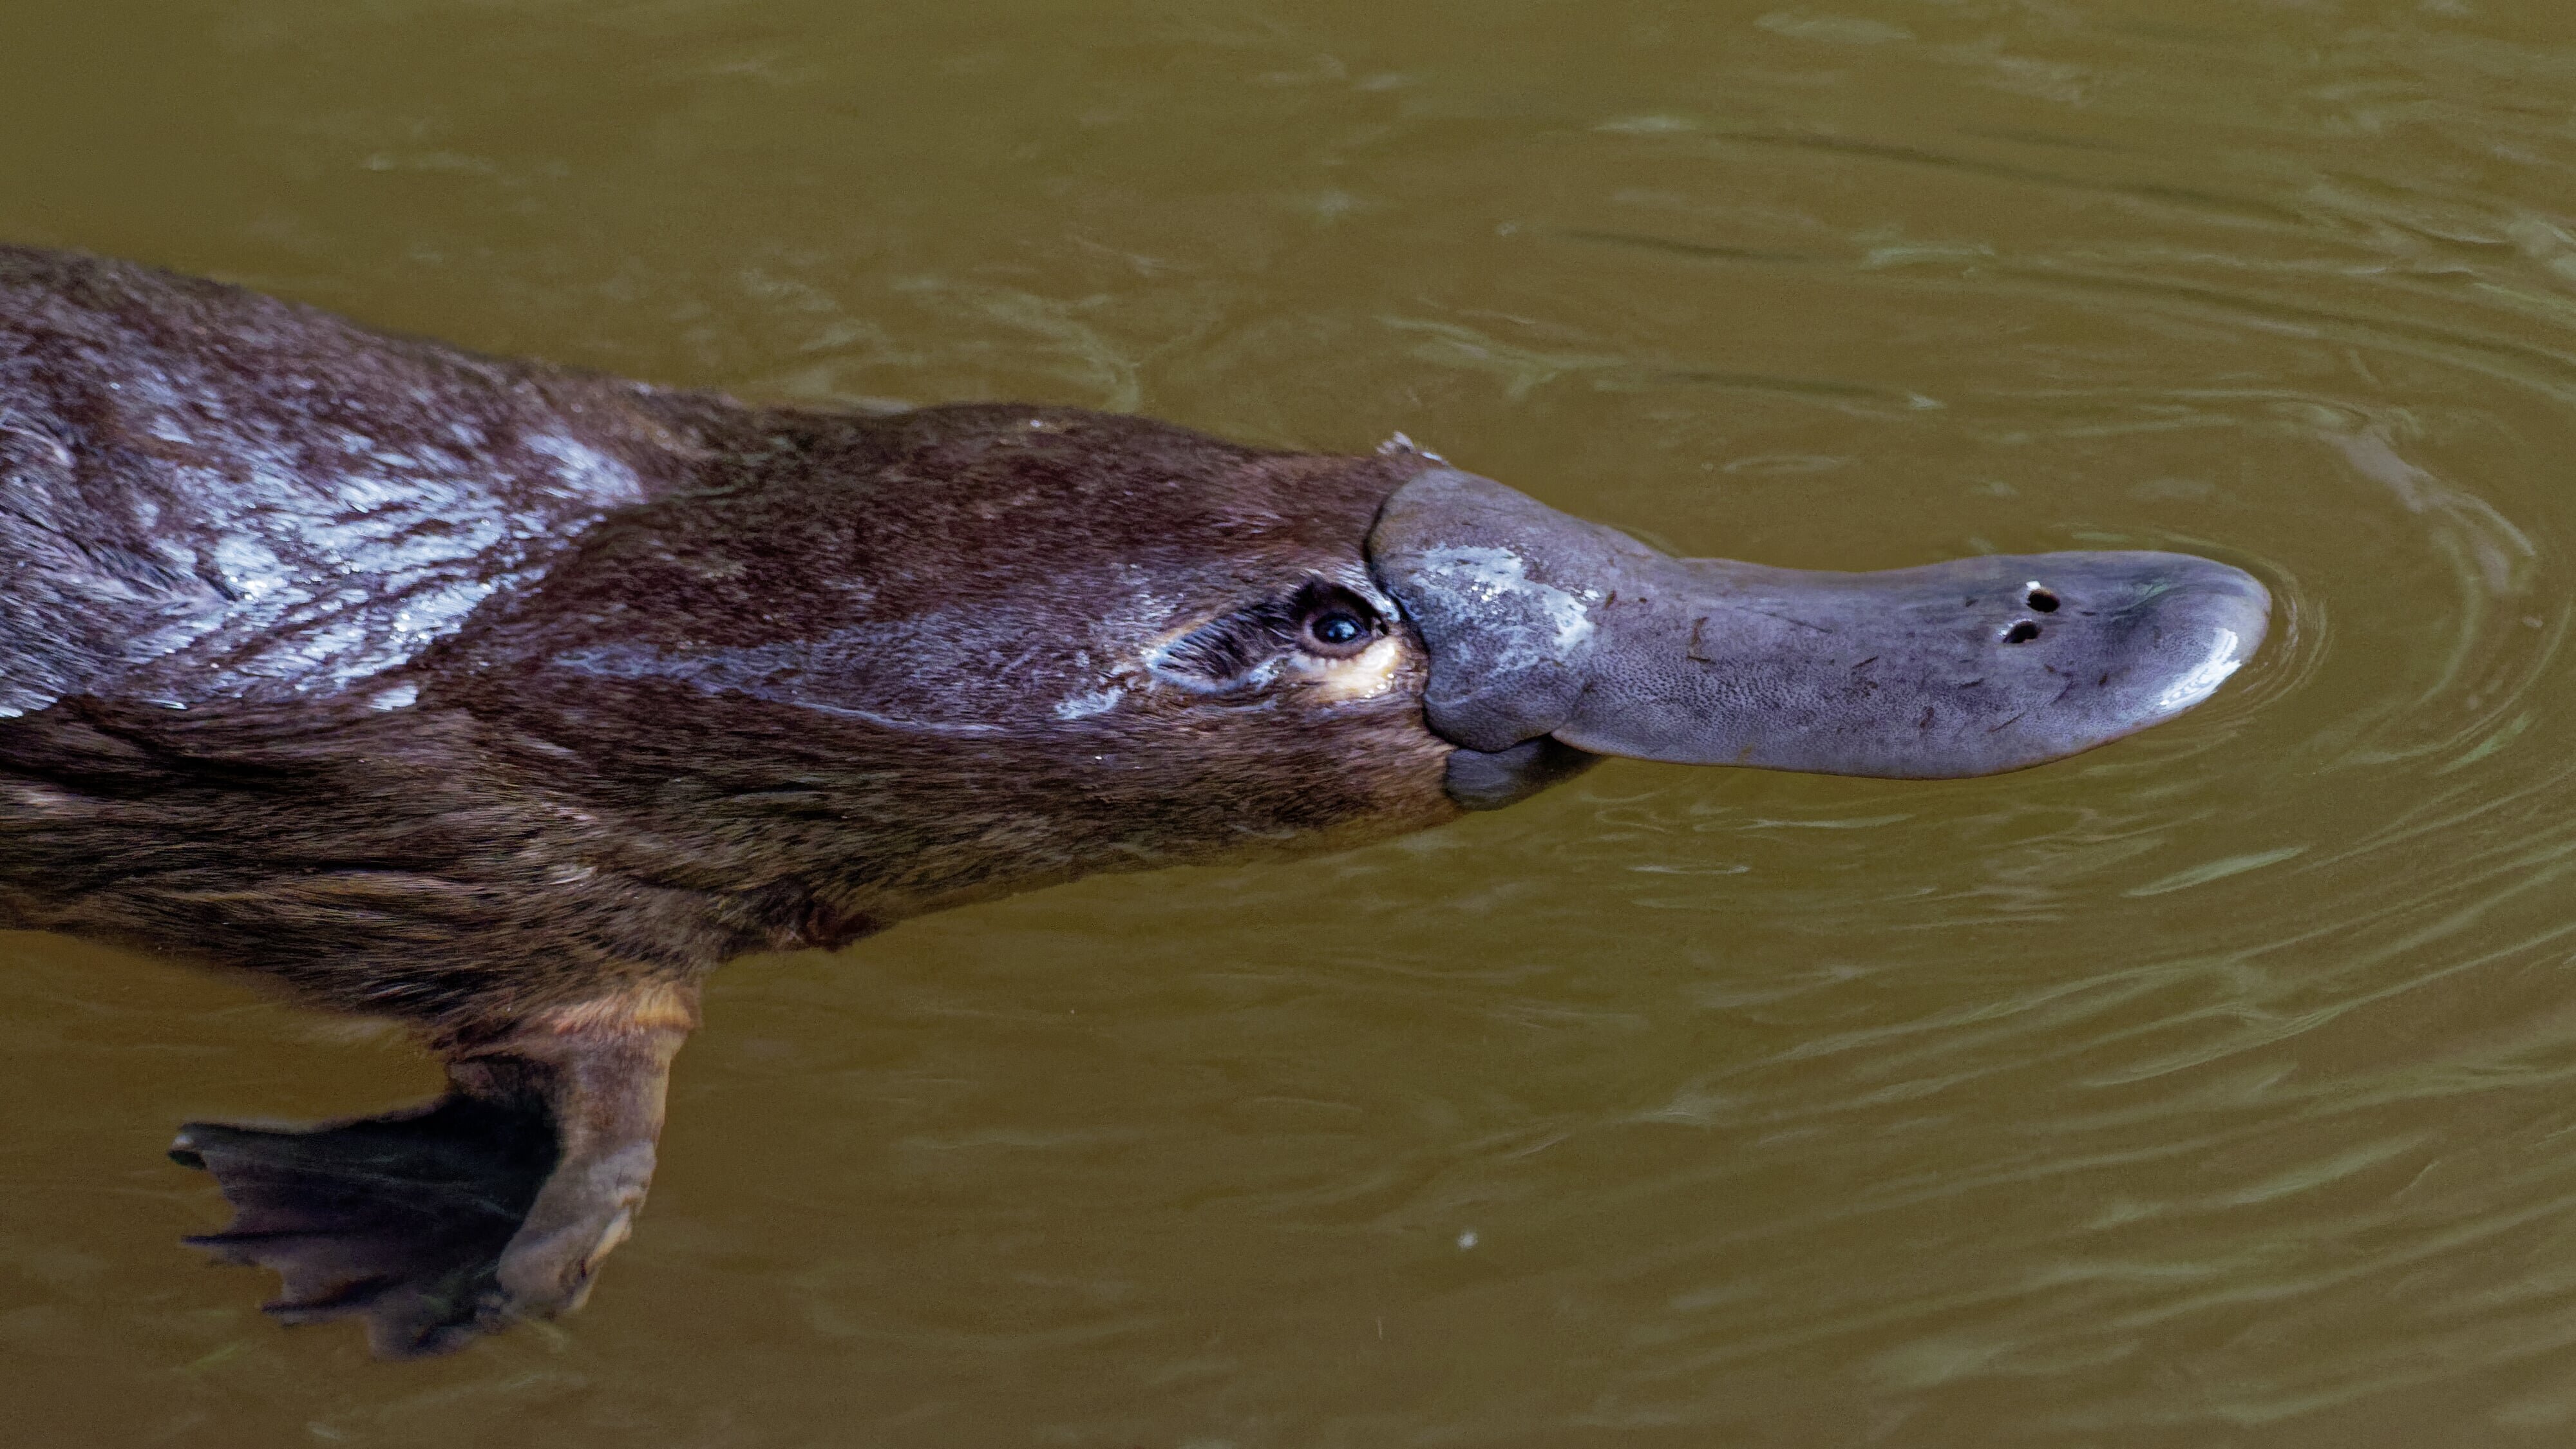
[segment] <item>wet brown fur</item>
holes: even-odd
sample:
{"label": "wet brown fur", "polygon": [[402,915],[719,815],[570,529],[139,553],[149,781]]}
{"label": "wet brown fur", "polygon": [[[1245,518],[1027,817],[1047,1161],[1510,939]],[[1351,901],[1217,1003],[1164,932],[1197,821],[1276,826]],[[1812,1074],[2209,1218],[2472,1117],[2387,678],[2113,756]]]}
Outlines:
{"label": "wet brown fur", "polygon": [[[1404,655],[1385,694],[1333,703],[1294,680],[1194,693],[1113,652],[1356,570],[1378,505],[1422,460],[1267,453],[1140,419],[1052,409],[966,405],[879,417],[756,408],[383,337],[315,311],[123,264],[0,248],[0,563],[19,570],[0,666],[54,681],[52,702],[0,722],[0,925],[66,931],[263,973],[324,1004],[404,1018],[459,1053],[596,1001],[680,1000],[706,970],[745,951],[843,944],[908,915],[1086,874],[1331,844],[1430,825],[1455,814],[1440,785],[1449,748],[1422,726],[1420,644],[1390,618]],[[404,573],[336,575],[352,593],[154,655],[131,641],[234,605],[213,558],[255,454],[281,489],[352,467],[361,444],[396,459],[463,452],[467,491],[439,493],[387,537],[438,540],[468,505],[521,520],[499,543]],[[451,633],[353,681],[322,667],[334,638],[396,639],[389,604],[472,578],[501,581]],[[568,438],[626,473],[634,494],[587,493],[558,460]],[[1065,703],[1106,677],[1121,681],[1114,707]],[[187,381],[151,409],[127,405],[155,377]]]}

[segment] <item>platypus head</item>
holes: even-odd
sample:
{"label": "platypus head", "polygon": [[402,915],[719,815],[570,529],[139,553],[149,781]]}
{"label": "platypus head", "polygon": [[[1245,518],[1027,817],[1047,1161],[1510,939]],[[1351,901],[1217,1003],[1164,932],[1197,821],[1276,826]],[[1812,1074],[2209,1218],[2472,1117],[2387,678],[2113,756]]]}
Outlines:
{"label": "platypus head", "polygon": [[2270,605],[2254,578],[2206,559],[2154,552],[1985,557],[1877,574],[1808,573],[1668,555],[1400,444],[1360,458],[1257,451],[1137,418],[981,406],[925,410],[852,428],[743,486],[672,496],[601,526],[517,618],[466,649],[489,660],[496,646],[570,688],[543,688],[560,742],[649,773],[664,803],[710,819],[768,810],[759,840],[826,831],[860,852],[842,874],[901,882],[904,897],[863,907],[879,919],[938,897],[1083,873],[1393,833],[1520,798],[1605,756],[1921,779],[2008,771],[2093,747],[2176,714],[2209,695],[2261,642]]}
{"label": "platypus head", "polygon": [[[1241,454],[1221,466],[1102,499],[1098,517],[1150,524],[1125,540],[1031,536],[1030,561],[1055,581],[1083,579],[1109,607],[1089,623],[1093,645],[1033,696],[1064,722],[1126,714],[1176,729],[1180,746],[1230,754],[1258,735],[1367,727],[1387,755],[1343,756],[1300,788],[1328,797],[1328,777],[1385,777],[1429,750],[1441,758],[1443,795],[1465,809],[1506,805],[1606,757],[1927,780],[2011,771],[2087,750],[2185,711],[2205,699],[2258,649],[2268,626],[2269,593],[2245,571],[2192,555],[2138,551],[1978,557],[1876,573],[1798,571],[1716,559],[1680,559],[1455,467],[1399,438],[1368,460]],[[1077,434],[1098,423],[1060,418],[1035,426]],[[1063,598],[1029,579],[1012,596]]]}

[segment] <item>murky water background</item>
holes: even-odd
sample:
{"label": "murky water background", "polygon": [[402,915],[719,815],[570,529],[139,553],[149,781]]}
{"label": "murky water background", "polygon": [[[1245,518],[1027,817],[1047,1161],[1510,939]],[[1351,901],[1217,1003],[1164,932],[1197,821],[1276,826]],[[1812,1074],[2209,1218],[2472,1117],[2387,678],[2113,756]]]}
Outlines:
{"label": "murky water background", "polygon": [[2287,1445],[2563,1443],[2576,1434],[2576,610],[2576,18],[2549,0],[1457,4],[857,6],[821,0],[245,0],[124,7],[16,0],[0,67],[0,234],[206,271],[457,341],[771,397],[1021,398],[1140,410],[1253,440],[1360,450],[1397,428],[1521,489],[1685,549],[1802,566],[1888,567],[1971,550],[2178,545],[2259,570],[2284,606],[2267,654],[2212,706],[2154,734],[2031,774],[1927,787],[1615,764],[1512,812],[1305,865],[1106,879],[909,925],[846,953],[737,963],[682,1062],[652,1206],[584,1314],[420,1366],[370,1364],[354,1329],[278,1330],[257,1314],[267,1279],[203,1266],[174,1240],[224,1220],[210,1184],[158,1155],[184,1118],[346,1116],[429,1094],[436,1073],[404,1044],[175,967],[40,936],[0,937],[0,1418],[12,1443],[1289,1446],[1670,1444]]}

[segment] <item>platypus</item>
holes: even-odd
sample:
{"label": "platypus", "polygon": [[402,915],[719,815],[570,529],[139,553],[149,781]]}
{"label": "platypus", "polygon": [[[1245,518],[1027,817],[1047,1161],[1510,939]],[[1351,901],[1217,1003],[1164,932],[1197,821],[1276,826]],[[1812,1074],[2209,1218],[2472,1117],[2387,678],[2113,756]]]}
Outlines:
{"label": "platypus", "polygon": [[297,1132],[192,1124],[173,1155],[214,1172],[239,1216],[214,1249],[282,1272],[284,1317],[363,1316],[381,1353],[436,1351],[510,1318],[576,1307],[646,1193],[671,1064],[710,970],[745,952],[844,945],[905,917],[1092,873],[1340,846],[1511,803],[1604,757],[1920,778],[2010,771],[2102,744],[2199,703],[2258,649],[2271,604],[2253,576],[2205,558],[2147,551],[1974,558],[1874,574],[1811,573],[1668,555],[1395,440],[1360,455],[1278,452],[1127,415],[991,404],[843,411],[762,406],[401,338],[242,289],[90,256],[0,247],[0,927],[59,931],[266,975],[317,1005],[400,1019],[446,1062],[452,1092],[424,1109]]}

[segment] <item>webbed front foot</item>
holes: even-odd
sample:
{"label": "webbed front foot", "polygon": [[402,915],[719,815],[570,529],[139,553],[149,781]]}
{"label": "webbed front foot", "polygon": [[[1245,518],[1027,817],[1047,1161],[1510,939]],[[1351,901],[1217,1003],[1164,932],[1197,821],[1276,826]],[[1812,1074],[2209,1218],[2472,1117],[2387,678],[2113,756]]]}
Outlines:
{"label": "webbed front foot", "polygon": [[188,1124],[169,1150],[176,1161],[211,1173],[237,1215],[224,1231],[186,1239],[226,1262],[276,1270],[283,1287],[266,1311],[291,1324],[361,1317],[374,1353],[388,1358],[443,1353],[518,1315],[496,1269],[557,1163],[555,1125],[540,1104],[492,1102],[454,1093],[429,1105],[379,1117],[309,1128],[277,1130],[209,1123]]}
{"label": "webbed front foot", "polygon": [[448,1352],[515,1319],[569,1313],[584,1302],[604,1257],[626,1238],[652,1178],[670,1060],[695,1020],[693,993],[654,987],[542,1014],[505,1036],[459,1052],[448,1063],[453,1092],[433,1104],[378,1117],[296,1130],[191,1123],[170,1148],[175,1161],[211,1172],[237,1217],[223,1232],[188,1239],[227,1262],[276,1270],[284,1286],[266,1310],[291,1324],[360,1316],[375,1354],[396,1358]]}

